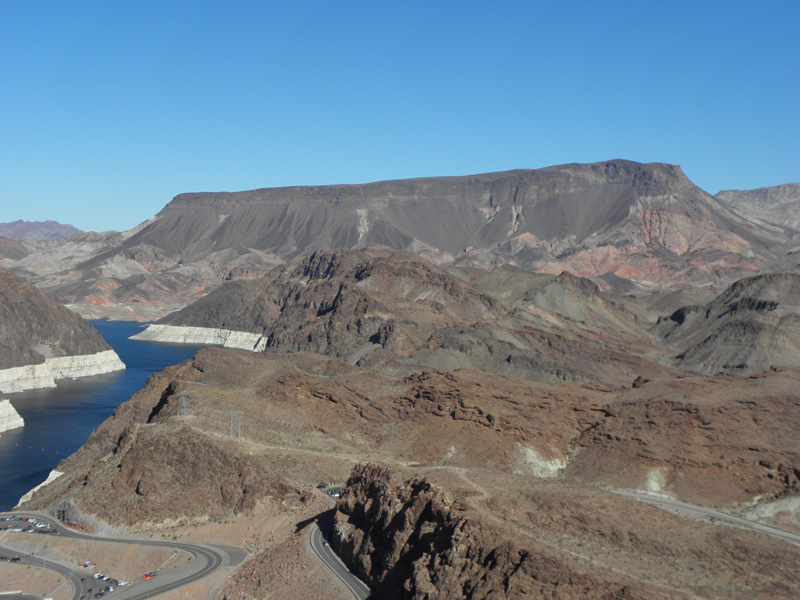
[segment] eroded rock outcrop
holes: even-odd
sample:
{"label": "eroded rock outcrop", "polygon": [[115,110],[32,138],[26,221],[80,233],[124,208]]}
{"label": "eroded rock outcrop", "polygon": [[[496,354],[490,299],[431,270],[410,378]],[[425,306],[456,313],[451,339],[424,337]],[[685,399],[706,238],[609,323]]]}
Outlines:
{"label": "eroded rock outcrop", "polygon": [[[620,344],[579,326],[576,321],[527,307],[507,308],[490,295],[414,255],[377,245],[357,250],[321,250],[273,270],[260,279],[228,283],[197,302],[160,320],[156,325],[191,328],[210,328],[250,332],[257,338],[266,339],[266,351],[287,352],[313,351],[366,367],[404,368],[408,365],[422,365],[438,369],[477,368],[516,377],[576,381],[602,380],[620,374],[624,379],[661,372],[664,368],[642,357],[649,348],[643,329]],[[625,346],[632,343],[638,346],[634,351]],[[564,324],[569,320],[575,325],[571,329]]]}
{"label": "eroded rock outcrop", "polygon": [[508,540],[495,529],[467,514],[464,506],[454,501],[441,489],[424,480],[414,480],[401,483],[393,482],[389,472],[375,465],[364,464],[355,469],[337,506],[332,543],[337,552],[356,574],[371,585],[379,597],[387,599],[508,598],[580,598],[629,599],[646,597],[629,586],[609,581],[593,573],[581,572],[553,558]]}

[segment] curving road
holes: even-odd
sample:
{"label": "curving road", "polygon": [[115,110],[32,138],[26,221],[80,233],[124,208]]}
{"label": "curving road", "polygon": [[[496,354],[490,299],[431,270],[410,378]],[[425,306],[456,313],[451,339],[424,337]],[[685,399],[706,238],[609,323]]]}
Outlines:
{"label": "curving road", "polygon": [[[108,538],[81,533],[67,528],[54,519],[46,515],[33,512],[14,512],[12,513],[0,513],[0,516],[14,516],[31,517],[57,531],[61,537],[107,542],[174,548],[191,553],[194,557],[188,564],[160,572],[158,576],[146,581],[139,578],[126,586],[116,589],[109,598],[115,600],[145,600],[202,579],[223,566],[238,566],[249,554],[243,549],[218,545],[163,541],[144,539]],[[26,554],[0,546],[0,552],[20,556],[20,563],[47,568],[59,572],[72,584],[72,600],[78,600],[92,587],[92,596],[99,590],[100,582],[92,578],[92,573],[85,570],[34,555]],[[87,579],[82,583],[81,578]]]}
{"label": "curving road", "polygon": [[375,600],[375,597],[367,585],[350,572],[326,541],[322,529],[329,532],[332,525],[332,516],[330,512],[320,517],[320,519],[311,526],[308,539],[311,548],[318,557],[344,584],[353,594],[357,600]]}
{"label": "curving road", "polygon": [[630,498],[646,502],[664,508],[669,509],[689,517],[698,518],[710,518],[741,528],[750,529],[796,545],[800,545],[800,535],[753,521],[728,513],[714,509],[687,503],[659,496],[655,496],[644,492],[627,491],[612,489],[608,491]]}

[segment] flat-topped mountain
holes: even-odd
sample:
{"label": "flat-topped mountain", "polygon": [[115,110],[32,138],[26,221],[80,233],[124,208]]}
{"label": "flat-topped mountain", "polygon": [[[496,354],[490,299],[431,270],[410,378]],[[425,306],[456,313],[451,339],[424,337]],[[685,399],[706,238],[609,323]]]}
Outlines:
{"label": "flat-topped mountain", "polygon": [[[357,248],[375,243],[415,253],[439,265],[488,268],[509,263],[531,271],[559,274],[564,271],[593,279],[602,289],[631,293],[660,290],[683,290],[702,287],[716,293],[740,277],[770,270],[796,270],[788,234],[741,216],[730,206],[696,187],[676,165],[615,160],[591,164],[576,164],[457,177],[437,177],[362,184],[273,188],[227,193],[195,193],[178,195],[152,220],[122,234],[67,240],[64,244],[31,246],[34,256],[3,262],[46,290],[56,299],[88,316],[154,319],[197,299],[227,279],[252,278],[285,261],[307,255],[320,247]],[[69,261],[66,269],[51,266],[62,260]]]}
{"label": "flat-topped mountain", "polygon": [[19,391],[23,389],[53,385],[53,378],[74,377],[101,373],[120,369],[125,367],[96,329],[77,314],[56,303],[21,277],[17,276],[6,269],[0,268],[0,390],[8,392]]}
{"label": "flat-topped mountain", "polygon": [[18,220],[14,222],[4,223],[0,223],[0,236],[4,236],[12,239],[24,241],[32,241],[56,239],[78,235],[84,232],[70,224],[63,224],[52,220],[42,221],[28,221]]}

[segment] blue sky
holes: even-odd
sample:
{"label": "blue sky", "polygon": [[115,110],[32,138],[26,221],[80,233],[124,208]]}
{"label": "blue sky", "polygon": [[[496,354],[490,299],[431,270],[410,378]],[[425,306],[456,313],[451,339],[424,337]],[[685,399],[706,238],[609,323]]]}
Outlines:
{"label": "blue sky", "polygon": [[122,1],[38,2],[6,0],[0,3],[0,221],[54,219],[87,230],[127,229],[155,215],[175,194],[192,191],[233,191],[272,186],[366,182],[385,179],[465,174],[617,158],[678,163],[693,181],[710,192],[800,182],[800,2],[412,2],[284,2]]}

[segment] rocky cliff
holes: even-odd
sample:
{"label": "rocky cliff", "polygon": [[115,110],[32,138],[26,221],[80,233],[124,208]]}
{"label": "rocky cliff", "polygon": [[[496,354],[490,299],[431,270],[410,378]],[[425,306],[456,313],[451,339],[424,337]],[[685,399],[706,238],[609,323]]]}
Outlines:
{"label": "rocky cliff", "polygon": [[[696,571],[707,560],[717,568],[716,581],[698,595],[708,597],[791,597],[800,587],[789,571],[800,555],[795,549],[785,548],[792,556],[789,561],[778,546],[752,546],[735,532],[721,532],[709,540],[707,525],[697,523],[695,531],[688,531],[679,518],[632,501],[614,509],[604,494],[543,486],[514,500],[493,495],[482,512],[475,510],[476,497],[456,497],[428,479],[397,480],[386,468],[365,464],[355,468],[337,505],[331,543],[345,563],[375,590],[376,596],[387,599],[526,598],[592,598],[615,599],[692,597],[698,581],[711,581]],[[771,573],[765,578],[758,574],[741,585],[717,586],[729,574],[737,581],[735,562],[743,560],[758,564]],[[633,576],[637,568],[664,550],[670,554],[676,568],[667,584],[660,583],[662,567],[653,562],[644,576]],[[628,562],[618,562],[619,553],[631,556]]]}
{"label": "rocky cliff", "polygon": [[506,539],[495,529],[467,514],[466,506],[455,501],[443,490],[425,480],[414,480],[400,484],[393,482],[388,471],[374,465],[361,465],[355,469],[337,506],[332,543],[338,554],[360,578],[369,583],[379,597],[389,600],[397,599],[498,598],[576,598],[631,599],[648,597],[643,590],[608,580],[597,574],[578,569]]}
{"label": "rocky cliff", "polygon": [[109,349],[98,353],[70,356],[55,357],[45,359],[43,363],[10,368],[0,370],[0,390],[6,393],[11,393],[34,389],[52,387],[56,387],[56,380],[90,376],[122,370],[125,366],[113,350]]}
{"label": "rocky cliff", "polygon": [[22,278],[0,267],[0,391],[13,392],[36,387],[52,386],[55,378],[78,377],[123,369],[124,365],[96,330],[78,315],[57,304]]}

